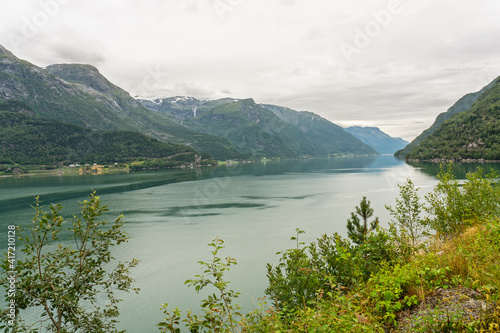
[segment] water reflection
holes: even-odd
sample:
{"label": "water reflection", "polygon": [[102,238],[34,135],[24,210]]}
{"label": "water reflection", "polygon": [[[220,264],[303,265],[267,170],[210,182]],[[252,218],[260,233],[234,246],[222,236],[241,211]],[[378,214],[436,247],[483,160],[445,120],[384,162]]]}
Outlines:
{"label": "water reflection", "polygon": [[[477,171],[480,166],[486,175],[489,171],[494,171],[498,174],[500,174],[500,163],[486,163],[472,162],[470,163],[451,163],[451,167],[456,179],[465,179],[467,174],[468,173]],[[426,162],[406,162],[410,165],[418,169],[424,173],[431,176],[436,176],[440,173],[441,163]],[[443,165],[446,166],[446,164]]]}
{"label": "water reflection", "polygon": [[380,168],[387,168],[405,163],[395,159],[391,156],[368,156],[364,157],[343,157],[324,159],[283,160],[269,161],[262,163],[255,163],[224,165],[214,168],[167,170],[121,174],[107,174],[95,176],[59,176],[24,178],[0,178],[0,185],[2,189],[0,196],[0,211],[4,212],[28,207],[34,202],[34,197],[38,195],[43,202],[58,202],[64,200],[85,197],[90,191],[95,190],[101,195],[128,192],[176,183],[211,178],[224,178],[241,175],[261,176],[300,173],[355,173],[378,172]]}

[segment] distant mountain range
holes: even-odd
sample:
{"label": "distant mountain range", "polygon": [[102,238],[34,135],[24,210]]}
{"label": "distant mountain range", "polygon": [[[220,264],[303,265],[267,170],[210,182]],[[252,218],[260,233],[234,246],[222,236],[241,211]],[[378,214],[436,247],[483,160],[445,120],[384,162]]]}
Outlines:
{"label": "distant mountain range", "polygon": [[500,160],[500,131],[499,78],[477,92],[465,95],[446,112],[439,115],[433,125],[405,147],[406,142],[399,138],[392,138],[377,128],[356,126],[344,129],[312,112],[298,111],[276,105],[258,104],[252,99],[237,99],[229,98],[210,100],[191,97],[174,97],[136,100],[127,92],[109,81],[92,65],[60,64],[41,68],[19,59],[0,45],[0,114],[2,121],[0,128],[0,163],[60,163],[79,158],[83,160],[110,158],[110,160],[171,158],[192,160],[194,155],[208,154],[217,159],[280,158],[315,157],[347,155],[385,154],[397,151],[394,155],[414,159],[489,159]]}
{"label": "distant mountain range", "polygon": [[[289,108],[267,104],[257,105],[253,100],[245,101],[248,107],[256,108],[264,116],[265,111],[261,107],[270,111],[278,117],[279,121],[270,115],[268,120],[273,123],[272,127],[286,133],[277,134],[284,136],[290,134],[301,139],[300,145],[295,147],[298,151],[315,156],[333,152],[346,151],[358,149],[360,143],[355,141],[344,132],[349,133],[373,149],[370,153],[392,154],[396,151],[405,147],[409,143],[401,138],[393,138],[375,127],[364,127],[354,126],[350,128],[342,128],[311,112],[303,111],[296,111]],[[228,133],[234,130],[233,124],[219,123],[208,125],[206,111],[219,112],[224,104],[226,110],[232,102],[242,104],[242,100],[227,98],[215,100],[201,99],[183,96],[163,98],[138,99],[143,105],[155,112],[169,114],[182,124],[202,132],[226,136],[235,146],[245,149],[245,143],[238,141],[240,137],[230,138],[232,134]],[[261,133],[269,133],[269,129],[260,130]],[[273,155],[272,151],[260,153],[262,154]],[[292,126],[285,126],[281,121]],[[232,107],[236,107],[235,103]]]}
{"label": "distant mountain range", "polygon": [[403,149],[400,150],[395,153],[395,156],[405,157],[414,149],[419,146],[422,141],[432,134],[446,121],[455,115],[465,111],[469,110],[479,97],[493,86],[496,80],[495,80],[477,92],[467,94],[461,98],[452,106],[445,112],[439,114],[434,123],[429,128],[425,130],[418,136],[408,145]]}
{"label": "distant mountain range", "polygon": [[[54,161],[63,156],[72,156],[72,143],[67,136],[73,130],[82,141],[105,142],[111,137],[111,133],[127,144],[140,146],[146,143],[144,136],[161,141],[148,141],[158,151],[167,148],[158,142],[162,141],[171,144],[170,148],[175,155],[180,152],[205,153],[219,159],[319,157],[328,156],[377,154],[376,150],[342,128],[311,112],[301,112],[274,105],[258,104],[252,99],[231,99],[207,100],[190,97],[174,97],[159,99],[133,99],[128,92],[108,81],[93,65],[59,64],[41,68],[19,59],[0,45],[0,103],[20,103],[31,110],[27,113],[4,110],[3,116],[7,123],[0,130],[0,140],[21,140],[20,135],[28,135],[29,131],[45,131],[35,126],[37,121],[47,128],[58,129],[61,148],[61,155],[46,156],[45,161]],[[118,156],[138,157],[137,152],[123,151]],[[111,140],[107,146],[109,151],[118,147]],[[2,156],[7,160],[15,155],[12,151]],[[102,140],[94,140],[97,134]],[[17,157],[12,160],[23,160]],[[99,151],[94,147],[94,153]]]}
{"label": "distant mountain range", "polygon": [[219,159],[236,158],[245,157],[242,153],[225,139],[204,134],[191,130],[177,123],[174,118],[164,114],[160,114],[151,112],[122,89],[114,85],[101,75],[97,69],[92,66],[71,64],[53,65],[43,69],[25,61],[19,59],[0,45],[0,100],[17,100],[28,104],[38,116],[88,128],[94,130],[121,130],[138,132],[160,140],[186,145],[198,151],[208,153]]}
{"label": "distant mountain range", "polygon": [[152,111],[173,116],[180,123],[192,129],[209,134],[223,136],[242,151],[253,156],[263,157],[268,156],[281,157],[306,156],[314,157],[350,154],[377,154],[375,150],[350,134],[345,132],[341,127],[311,112],[300,112],[288,108],[272,105],[255,103],[253,99],[235,99],[203,100],[190,97],[178,97],[150,99],[138,99],[141,103]]}
{"label": "distant mountain range", "polygon": [[393,154],[397,151],[403,148],[409,144],[409,142],[401,138],[394,138],[383,132],[379,128],[375,127],[371,127],[352,126],[343,129],[361,140],[361,141],[375,149],[378,153],[383,154]]}
{"label": "distant mountain range", "polygon": [[500,76],[479,92],[472,95],[467,95],[458,102],[467,100],[466,106],[469,104],[471,99],[476,99],[469,108],[453,115],[447,120],[443,122],[429,134],[417,145],[412,148],[406,156],[407,159],[416,160],[450,159],[457,160],[464,160],[468,159],[477,160],[500,160]]}

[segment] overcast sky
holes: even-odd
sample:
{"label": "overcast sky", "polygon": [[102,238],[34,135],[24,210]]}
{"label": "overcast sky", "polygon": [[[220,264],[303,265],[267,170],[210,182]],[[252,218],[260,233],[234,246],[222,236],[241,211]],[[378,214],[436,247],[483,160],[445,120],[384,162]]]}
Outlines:
{"label": "overcast sky", "polygon": [[230,97],[239,98],[254,98],[256,102],[274,104],[317,113],[333,122],[343,125],[376,125],[389,134],[410,140],[431,125],[437,115],[445,111],[464,94],[479,90],[500,74],[500,1],[494,0],[266,0],[28,0],[19,1],[0,0],[0,43],[21,58],[43,67],[55,63],[87,63],[95,66],[111,81],[128,91],[133,95],[165,97],[180,95],[210,98]]}

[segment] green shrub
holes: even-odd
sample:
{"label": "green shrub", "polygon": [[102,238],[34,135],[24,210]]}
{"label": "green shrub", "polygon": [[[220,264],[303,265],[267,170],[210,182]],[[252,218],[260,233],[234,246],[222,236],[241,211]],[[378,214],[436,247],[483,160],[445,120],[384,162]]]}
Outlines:
{"label": "green shrub", "polygon": [[497,185],[495,179],[499,177],[493,172],[485,176],[481,167],[474,173],[469,173],[465,176],[467,178],[462,187],[454,177],[451,170],[451,165],[445,171],[442,167],[438,175],[439,181],[433,191],[426,196],[429,205],[426,209],[430,215],[427,219],[427,223],[442,239],[462,232],[466,227],[493,217],[498,215],[500,202],[500,189]]}

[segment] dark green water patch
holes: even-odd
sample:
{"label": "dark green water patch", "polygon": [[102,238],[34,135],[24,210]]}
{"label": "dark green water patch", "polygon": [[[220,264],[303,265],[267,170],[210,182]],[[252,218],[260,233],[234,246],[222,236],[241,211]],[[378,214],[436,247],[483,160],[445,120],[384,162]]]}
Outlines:
{"label": "dark green water patch", "polygon": [[[193,205],[172,207],[167,210],[162,216],[173,217],[180,217],[201,216],[198,214],[208,214],[221,215],[221,212],[199,213],[188,214],[187,211],[212,210],[220,210],[238,208],[248,208],[263,209],[268,207],[264,204],[242,203],[224,203],[222,204],[215,204],[197,205]],[[203,216],[208,216],[206,215],[200,215]]]}

